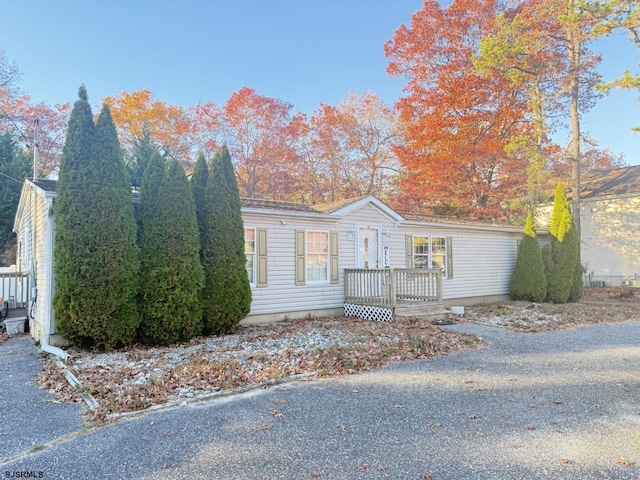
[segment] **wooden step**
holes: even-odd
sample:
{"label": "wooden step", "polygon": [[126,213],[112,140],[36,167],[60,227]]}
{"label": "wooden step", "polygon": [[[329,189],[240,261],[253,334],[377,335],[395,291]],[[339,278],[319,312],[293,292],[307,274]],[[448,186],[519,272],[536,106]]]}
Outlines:
{"label": "wooden step", "polygon": [[443,302],[430,302],[428,303],[412,302],[409,304],[403,304],[395,307],[393,312],[394,318],[403,318],[414,317],[432,320],[441,319],[445,317],[449,313],[445,308]]}

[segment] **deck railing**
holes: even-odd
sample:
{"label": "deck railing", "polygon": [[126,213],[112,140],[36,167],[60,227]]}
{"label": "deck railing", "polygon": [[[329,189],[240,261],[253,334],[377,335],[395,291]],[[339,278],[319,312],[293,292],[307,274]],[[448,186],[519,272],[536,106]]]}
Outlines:
{"label": "deck railing", "polygon": [[10,271],[12,272],[0,272],[0,297],[1,297],[10,304],[10,308],[26,308],[28,303],[29,281],[29,277],[27,273]]}
{"label": "deck railing", "polygon": [[397,269],[345,269],[344,273],[345,283],[345,303],[386,307],[392,308],[403,302],[442,302],[442,277],[440,269]]}

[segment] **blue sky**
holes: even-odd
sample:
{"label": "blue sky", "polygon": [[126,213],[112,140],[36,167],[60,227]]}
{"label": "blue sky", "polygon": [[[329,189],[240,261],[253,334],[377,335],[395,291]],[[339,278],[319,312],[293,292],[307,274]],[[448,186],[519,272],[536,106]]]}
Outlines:
{"label": "blue sky", "polygon": [[[294,109],[310,114],[322,103],[334,105],[350,91],[374,91],[389,105],[402,95],[403,78],[389,78],[386,72],[387,62],[381,47],[401,23],[408,24],[412,13],[422,7],[422,0],[246,0],[172,1],[112,0],[108,2],[93,0],[31,0],[5,2],[2,9],[3,21],[0,30],[0,44],[9,60],[16,62],[23,75],[19,87],[35,100],[51,104],[76,101],[78,85],[85,83],[92,103],[97,106],[103,96],[144,89],[152,90],[156,99],[185,107],[209,100],[221,105],[238,89],[247,86],[266,96],[277,97],[294,105]],[[583,128],[604,147],[615,153],[624,153],[629,164],[640,164],[640,136],[631,132],[632,127],[640,124],[640,105],[637,92],[613,92],[583,118]],[[626,69],[637,70],[640,52],[621,35],[598,42],[594,49],[604,53],[602,72],[606,79],[612,79]],[[556,140],[563,142],[567,139],[561,134]]]}

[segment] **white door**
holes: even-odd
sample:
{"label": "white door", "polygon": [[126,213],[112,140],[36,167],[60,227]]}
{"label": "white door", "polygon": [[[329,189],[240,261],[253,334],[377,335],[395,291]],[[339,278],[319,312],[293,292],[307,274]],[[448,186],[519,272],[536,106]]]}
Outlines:
{"label": "white door", "polygon": [[358,231],[358,268],[373,269],[380,268],[380,242],[379,238],[381,229],[373,227],[360,227]]}

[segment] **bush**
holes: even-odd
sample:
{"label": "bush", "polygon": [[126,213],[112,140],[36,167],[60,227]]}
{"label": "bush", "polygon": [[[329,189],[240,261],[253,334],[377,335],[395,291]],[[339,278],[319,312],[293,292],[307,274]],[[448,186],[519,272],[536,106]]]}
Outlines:
{"label": "bush", "polygon": [[538,242],[533,224],[533,218],[530,212],[527,216],[523,239],[520,243],[517,256],[515,267],[510,286],[510,295],[512,299],[536,302],[540,302],[544,301],[547,291],[547,285],[541,251]]}
{"label": "bush", "polygon": [[554,208],[550,227],[551,239],[550,244],[543,249],[543,259],[547,281],[547,300],[556,303],[565,303],[571,298],[581,297],[582,284],[581,273],[579,279],[576,278],[576,269],[581,267],[579,249],[579,238],[573,222],[569,205],[562,185],[558,184],[554,201]]}

